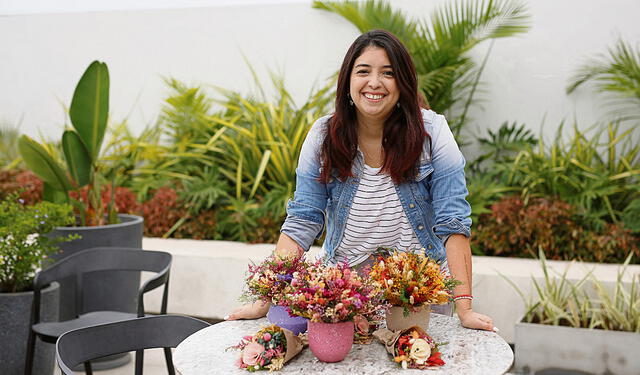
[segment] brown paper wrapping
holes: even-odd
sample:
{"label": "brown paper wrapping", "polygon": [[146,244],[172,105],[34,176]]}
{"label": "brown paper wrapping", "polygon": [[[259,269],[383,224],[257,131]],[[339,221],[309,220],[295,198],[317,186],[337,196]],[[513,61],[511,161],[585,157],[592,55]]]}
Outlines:
{"label": "brown paper wrapping", "polygon": [[302,351],[303,347],[304,347],[303,342],[301,338],[293,334],[289,329],[281,328],[285,336],[286,340],[286,344],[287,346],[285,355],[284,360],[285,363],[293,358]]}
{"label": "brown paper wrapping", "polygon": [[399,338],[399,337],[403,335],[409,331],[414,329],[422,335],[426,335],[426,333],[421,327],[417,326],[413,326],[396,332],[390,330],[386,328],[383,328],[375,331],[372,335],[384,344],[386,349],[388,353],[395,357],[397,354],[395,351],[395,345]]}

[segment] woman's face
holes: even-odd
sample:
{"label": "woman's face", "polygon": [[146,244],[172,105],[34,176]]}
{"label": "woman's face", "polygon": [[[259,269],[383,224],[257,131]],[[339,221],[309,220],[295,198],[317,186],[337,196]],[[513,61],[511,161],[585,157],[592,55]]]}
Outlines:
{"label": "woman's face", "polygon": [[350,77],[350,96],[353,101],[357,111],[358,118],[381,121],[385,121],[394,109],[400,97],[392,67],[386,52],[383,48],[371,46],[365,48],[360,56],[356,58]]}

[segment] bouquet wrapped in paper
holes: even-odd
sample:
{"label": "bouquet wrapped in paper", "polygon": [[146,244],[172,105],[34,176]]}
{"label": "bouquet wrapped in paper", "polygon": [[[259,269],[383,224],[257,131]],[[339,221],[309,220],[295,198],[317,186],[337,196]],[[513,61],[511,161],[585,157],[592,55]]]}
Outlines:
{"label": "bouquet wrapped in paper", "polygon": [[290,360],[302,351],[304,345],[302,339],[286,329],[273,325],[260,329],[254,336],[245,336],[239,344],[230,348],[242,350],[236,363],[240,368],[245,369],[251,372],[262,370],[276,371],[282,369],[285,363]]}
{"label": "bouquet wrapped in paper", "polygon": [[415,326],[407,329],[395,332],[385,328],[377,330],[373,335],[384,344],[387,351],[394,357],[394,361],[404,369],[410,368],[415,369],[427,369],[444,365],[445,363],[441,357],[441,353],[438,348],[438,345],[421,327]]}

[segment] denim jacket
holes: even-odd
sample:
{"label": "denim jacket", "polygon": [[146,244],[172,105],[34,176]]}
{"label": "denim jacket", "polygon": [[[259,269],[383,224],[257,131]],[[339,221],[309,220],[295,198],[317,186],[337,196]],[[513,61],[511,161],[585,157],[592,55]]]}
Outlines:
{"label": "denim jacket", "polygon": [[[405,213],[427,256],[441,263],[446,260],[444,243],[451,234],[462,234],[469,237],[471,222],[470,216],[471,208],[465,198],[468,194],[464,172],[465,160],[457,145],[444,117],[424,108],[422,112],[425,129],[431,137],[432,149],[430,153],[429,142],[425,141],[418,168],[417,174],[414,179],[395,186]],[[302,147],[297,169],[296,190],[293,199],[287,203],[287,217],[280,231],[287,235],[307,251],[314,240],[319,238],[323,232],[326,222],[327,232],[323,247],[325,260],[332,259],[336,248],[342,239],[350,208],[357,190],[364,160],[362,153],[358,152],[352,168],[353,176],[342,181],[335,177],[326,184],[317,181],[321,171],[320,151],[326,132],[326,126],[330,116],[325,116],[316,121],[309,131]]]}

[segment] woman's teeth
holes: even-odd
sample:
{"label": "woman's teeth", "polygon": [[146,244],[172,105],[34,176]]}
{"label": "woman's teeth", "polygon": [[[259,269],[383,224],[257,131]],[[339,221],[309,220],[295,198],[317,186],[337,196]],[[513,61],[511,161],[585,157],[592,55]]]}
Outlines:
{"label": "woman's teeth", "polygon": [[366,97],[366,98],[375,100],[380,99],[384,96],[382,95],[366,94],[363,95]]}

